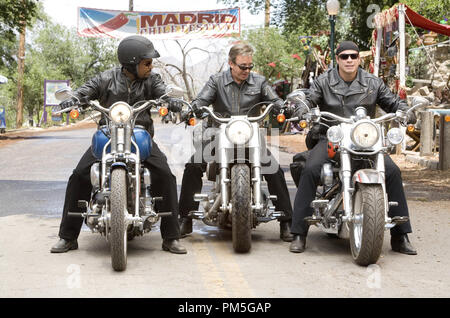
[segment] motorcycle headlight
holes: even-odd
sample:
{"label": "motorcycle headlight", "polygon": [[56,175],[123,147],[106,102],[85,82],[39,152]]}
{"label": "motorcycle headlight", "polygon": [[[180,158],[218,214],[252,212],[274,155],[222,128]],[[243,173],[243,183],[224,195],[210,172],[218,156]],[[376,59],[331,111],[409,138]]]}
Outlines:
{"label": "motorcycle headlight", "polygon": [[402,129],[395,127],[397,128],[392,128],[388,131],[387,136],[388,139],[391,144],[396,145],[400,144],[403,140],[403,134],[401,130]]}
{"label": "motorcycle headlight", "polygon": [[122,102],[118,102],[114,104],[113,104],[110,109],[110,116],[112,120],[116,123],[124,123],[128,121],[130,119],[132,111],[130,106],[127,104]]}
{"label": "motorcycle headlight", "polygon": [[367,122],[363,122],[356,125],[353,130],[351,136],[352,140],[356,146],[363,148],[369,148],[375,145],[376,142],[378,141],[379,135],[377,127],[373,123]]}
{"label": "motorcycle headlight", "polygon": [[246,121],[242,120],[237,120],[230,122],[226,128],[226,134],[230,141],[237,145],[243,145],[249,141],[252,136],[253,132],[253,130],[251,124]]}
{"label": "motorcycle headlight", "polygon": [[327,131],[327,137],[330,142],[335,143],[339,143],[343,138],[343,134],[342,129],[338,126],[331,126]]}

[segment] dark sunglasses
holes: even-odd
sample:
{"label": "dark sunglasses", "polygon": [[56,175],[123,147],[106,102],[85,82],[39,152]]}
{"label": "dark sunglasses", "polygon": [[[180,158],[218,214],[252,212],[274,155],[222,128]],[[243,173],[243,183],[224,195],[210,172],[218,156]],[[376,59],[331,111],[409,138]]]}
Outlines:
{"label": "dark sunglasses", "polygon": [[146,67],[151,67],[152,65],[152,60],[149,61],[142,64]]}
{"label": "dark sunglasses", "polygon": [[349,57],[353,60],[356,60],[359,56],[359,54],[355,53],[357,54],[353,53],[355,54],[341,54],[340,53],[339,58],[343,60],[347,60]]}
{"label": "dark sunglasses", "polygon": [[246,70],[250,70],[255,66],[252,64],[249,66],[248,66],[236,64],[240,69],[244,71]]}

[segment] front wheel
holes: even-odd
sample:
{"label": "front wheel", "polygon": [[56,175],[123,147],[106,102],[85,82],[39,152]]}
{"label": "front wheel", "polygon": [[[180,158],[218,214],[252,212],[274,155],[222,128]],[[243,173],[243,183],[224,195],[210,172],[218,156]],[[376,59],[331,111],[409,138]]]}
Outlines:
{"label": "front wheel", "polygon": [[353,221],[349,223],[349,233],[352,256],[355,262],[359,265],[365,266],[376,263],[381,253],[384,238],[385,216],[385,203],[383,190],[381,185],[377,184],[358,184],[354,199],[354,217]]}
{"label": "front wheel", "polygon": [[236,164],[231,169],[231,189],[232,219],[232,238],[234,250],[239,253],[245,253],[249,251],[251,247],[252,212],[251,203],[251,193],[250,172],[250,168],[245,164]]}
{"label": "front wheel", "polygon": [[126,169],[116,168],[111,172],[111,194],[110,198],[111,206],[111,219],[110,242],[112,266],[115,271],[122,271],[126,269],[127,261],[127,226],[125,217],[127,212],[127,198],[126,175]]}

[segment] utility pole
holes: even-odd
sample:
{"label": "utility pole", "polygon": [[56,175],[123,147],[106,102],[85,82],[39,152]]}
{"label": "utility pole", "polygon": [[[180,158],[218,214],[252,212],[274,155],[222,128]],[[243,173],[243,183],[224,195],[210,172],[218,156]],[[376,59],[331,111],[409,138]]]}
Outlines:
{"label": "utility pole", "polygon": [[16,128],[22,127],[23,119],[23,81],[24,75],[25,53],[25,42],[26,26],[26,22],[22,22],[19,45],[18,58],[18,82],[17,105],[17,111],[16,124]]}
{"label": "utility pole", "polygon": [[133,0],[129,0],[129,11],[133,11]]}

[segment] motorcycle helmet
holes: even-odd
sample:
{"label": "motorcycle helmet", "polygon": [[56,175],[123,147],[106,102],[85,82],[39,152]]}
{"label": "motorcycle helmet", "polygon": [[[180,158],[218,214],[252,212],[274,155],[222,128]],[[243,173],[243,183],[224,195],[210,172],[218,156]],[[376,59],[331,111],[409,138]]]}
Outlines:
{"label": "motorcycle helmet", "polygon": [[156,51],[153,44],[150,40],[143,36],[137,35],[133,35],[123,39],[119,44],[117,53],[119,61],[123,67],[137,77],[137,68],[142,59],[155,58],[161,57],[157,50]]}

